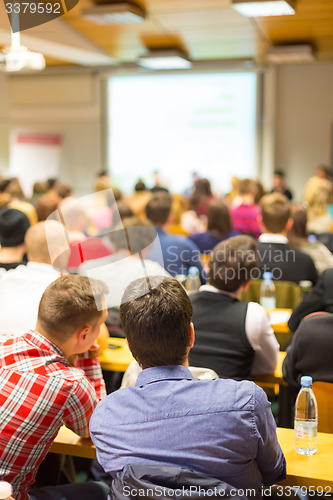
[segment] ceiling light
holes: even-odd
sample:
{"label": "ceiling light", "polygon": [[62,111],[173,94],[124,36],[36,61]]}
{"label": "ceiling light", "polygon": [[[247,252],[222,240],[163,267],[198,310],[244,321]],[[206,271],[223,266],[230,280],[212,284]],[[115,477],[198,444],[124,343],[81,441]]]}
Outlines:
{"label": "ceiling light", "polygon": [[187,69],[191,68],[192,64],[185,53],[178,49],[155,49],[157,50],[152,50],[146,55],[140,56],[137,62],[140,66],[147,69],[158,70]]}
{"label": "ceiling light", "polygon": [[45,59],[42,53],[29,51],[26,47],[20,45],[20,32],[12,33],[11,34],[11,46],[4,48],[0,53],[0,70],[8,72],[17,72],[25,69],[30,70],[43,70],[45,67]]}
{"label": "ceiling light", "polygon": [[250,17],[277,16],[286,15],[290,15],[295,14],[295,0],[232,0],[231,6],[240,13],[245,16]]}
{"label": "ceiling light", "polygon": [[97,23],[106,25],[111,24],[126,24],[139,23],[144,21],[146,14],[145,10],[139,6],[128,2],[118,2],[116,3],[104,4],[95,6],[90,8],[83,9],[81,14],[84,18]]}
{"label": "ceiling light", "polygon": [[270,62],[276,64],[292,63],[311,62],[315,61],[315,54],[312,45],[308,44],[298,44],[293,45],[289,45],[273,46],[269,48],[266,52],[266,59]]}

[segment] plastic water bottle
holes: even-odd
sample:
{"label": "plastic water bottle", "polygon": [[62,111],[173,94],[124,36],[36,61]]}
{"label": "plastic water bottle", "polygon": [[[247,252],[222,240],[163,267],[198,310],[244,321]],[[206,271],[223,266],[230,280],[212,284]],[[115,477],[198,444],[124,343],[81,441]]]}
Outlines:
{"label": "plastic water bottle", "polygon": [[276,294],[275,287],[274,283],[272,279],[272,272],[263,272],[263,281],[260,288],[260,304],[265,308],[276,308]]}
{"label": "plastic water bottle", "polygon": [[0,500],[14,500],[12,496],[13,492],[11,484],[5,481],[0,481]]}
{"label": "plastic water bottle", "polygon": [[301,381],[301,388],[296,400],[295,407],[295,421],[294,425],[295,431],[295,449],[297,453],[305,455],[312,455],[316,453],[317,449],[317,438],[318,416],[317,403],[311,387],[312,383],[312,377],[308,376],[302,376]]}
{"label": "plastic water bottle", "polygon": [[185,287],[188,292],[192,292],[196,291],[200,288],[201,284],[201,283],[199,275],[199,271],[197,267],[193,266],[189,268],[188,275],[187,275]]}

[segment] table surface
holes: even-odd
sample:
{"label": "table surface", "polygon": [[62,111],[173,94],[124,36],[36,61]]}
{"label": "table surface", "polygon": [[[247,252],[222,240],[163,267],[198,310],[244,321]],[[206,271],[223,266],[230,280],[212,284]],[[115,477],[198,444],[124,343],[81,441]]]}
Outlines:
{"label": "table surface", "polygon": [[282,373],[282,365],[286,355],[286,352],[282,351],[281,350],[278,354],[278,361],[277,366],[273,374],[261,375],[256,375],[250,378],[255,382],[258,383],[276,384],[283,385],[287,386],[288,385],[286,381],[284,381]]}
{"label": "table surface", "polygon": [[108,341],[108,347],[101,352],[100,360],[101,366],[103,370],[116,371],[125,372],[129,365],[134,359],[129,349],[126,340],[127,339],[110,337]]}
{"label": "table surface", "polygon": [[[323,492],[333,493],[333,475],[332,471],[333,457],[333,434],[318,433],[318,450],[316,454],[310,457],[297,454],[294,448],[294,429],[277,428],[278,439],[287,461],[287,478],[278,483],[282,485],[299,486],[308,486],[328,488]],[[89,438],[81,438],[65,427],[62,426],[50,450],[51,452],[89,458],[96,458],[96,449]]]}

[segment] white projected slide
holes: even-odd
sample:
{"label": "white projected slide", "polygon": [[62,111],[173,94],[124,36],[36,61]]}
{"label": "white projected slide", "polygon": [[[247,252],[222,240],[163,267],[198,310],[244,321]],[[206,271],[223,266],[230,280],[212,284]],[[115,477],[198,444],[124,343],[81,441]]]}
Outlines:
{"label": "white projected slide", "polygon": [[255,176],[256,100],[256,73],[222,73],[217,74],[159,75],[127,77],[112,77],[109,81],[109,163],[112,177],[125,192],[131,192],[136,181],[141,176],[151,188],[153,171],[158,170],[163,180],[173,192],[181,192],[191,184],[191,172],[196,171],[202,177],[207,177],[213,182],[213,188],[223,193],[230,189],[230,176],[251,177]]}

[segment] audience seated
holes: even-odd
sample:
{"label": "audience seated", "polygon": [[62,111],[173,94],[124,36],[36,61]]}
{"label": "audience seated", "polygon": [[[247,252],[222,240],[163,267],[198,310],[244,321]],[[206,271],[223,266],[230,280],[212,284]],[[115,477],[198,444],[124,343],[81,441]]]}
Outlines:
{"label": "audience seated", "polygon": [[324,243],[323,243],[313,235],[309,235],[307,231],[307,210],[303,204],[292,204],[291,209],[293,224],[291,228],[288,232],[288,238],[290,245],[304,253],[308,254],[313,260],[319,275],[326,269],[333,267],[333,255]]}
{"label": "audience seated", "polygon": [[88,276],[90,278],[103,279],[109,287],[110,292],[107,297],[107,302],[108,308],[119,308],[124,290],[133,279],[148,276],[160,275],[165,276],[171,276],[166,270],[156,262],[146,258],[148,253],[148,249],[156,237],[156,232],[153,226],[149,223],[143,221],[136,217],[125,219],[116,227],[115,227],[109,236],[112,244],[116,251],[113,256],[88,261],[79,267],[79,274]]}
{"label": "audience seated", "polygon": [[37,221],[37,216],[36,211],[33,205],[25,200],[25,196],[23,191],[21,187],[19,179],[17,177],[13,177],[5,180],[1,182],[0,191],[8,194],[11,198],[8,207],[22,211],[28,218],[31,225],[35,224]]}
{"label": "audience seated", "polygon": [[211,203],[208,209],[207,231],[191,235],[190,238],[198,247],[201,253],[209,253],[222,240],[229,238],[238,234],[231,230],[231,222],[228,208],[222,200],[216,200]]}
{"label": "audience seated", "polygon": [[99,462],[113,479],[127,464],[136,465],[179,466],[229,483],[236,488],[254,488],[258,493],[262,483],[269,484],[285,477],[285,460],[277,440],[274,421],[266,395],[258,386],[248,381],[239,382],[221,379],[196,381],[188,369],[188,354],[194,343],[194,328],[191,322],[192,305],[183,287],[174,279],[157,276],[133,281],[125,291],[120,310],[122,324],[132,353],[143,369],[139,375],[135,387],[128,387],[114,392],[102,400],[94,412],[90,424],[91,437],[95,445]]}
{"label": "audience seated", "polygon": [[323,272],[312,292],[304,298],[304,299],[294,310],[288,322],[289,329],[295,332],[303,318],[309,314],[319,311],[324,311],[333,313],[333,269],[328,269]]}
{"label": "audience seated", "polygon": [[172,200],[170,195],[166,193],[158,193],[151,198],[146,207],[146,217],[155,225],[158,238],[153,247],[148,254],[148,258],[157,262],[169,272],[171,276],[175,276],[179,274],[187,275],[189,268],[193,266],[198,268],[201,281],[204,282],[203,269],[200,259],[200,250],[192,241],[185,237],[177,235],[168,234],[168,225],[171,221],[170,219]]}
{"label": "audience seated", "polygon": [[333,368],[332,364],[333,354],[333,314],[324,312],[312,314],[303,319],[292,338],[291,343],[287,349],[287,353],[283,365],[283,377],[289,384],[298,389],[300,386],[300,380],[303,375],[308,375],[312,377],[314,381],[328,382],[333,383]]}
{"label": "audience seated", "polygon": [[288,242],[287,233],[291,229],[293,221],[290,217],[290,205],[286,197],[279,193],[272,193],[264,196],[261,201],[262,232],[257,243],[259,263],[259,277],[260,279],[265,271],[271,271],[274,280],[292,281],[298,283],[302,280],[309,280],[314,284],[316,283],[318,276],[313,260],[307,255],[291,247]]}
{"label": "audience seated", "polygon": [[0,212],[0,243],[1,247],[0,252],[0,268],[7,270],[14,269],[21,264],[26,264],[26,259],[25,254],[26,250],[24,242],[25,235],[30,225],[28,217],[20,210],[4,207]]}
{"label": "audience seated", "polygon": [[256,189],[256,183],[251,179],[243,179],[238,181],[238,190],[241,200],[240,204],[230,209],[230,213],[232,221],[232,227],[233,231],[250,235],[255,238],[259,238],[260,232],[259,220],[260,214],[260,208],[255,204],[254,200]]}
{"label": "audience seated", "polygon": [[275,337],[264,308],[259,303],[239,301],[239,296],[251,281],[251,275],[257,264],[256,246],[254,240],[247,236],[236,236],[222,242],[217,245],[212,252],[209,267],[209,283],[201,287],[199,292],[190,296],[193,307],[193,321],[196,332],[196,340],[189,357],[191,365],[210,368],[216,371],[220,377],[239,379],[249,378],[250,374],[272,373],[276,366],[278,357],[279,345]]}
{"label": "audience seated", "polygon": [[7,272],[1,277],[0,298],[1,305],[0,314],[0,334],[20,335],[34,328],[36,324],[39,303],[42,295],[48,285],[60,276],[61,270],[66,269],[69,253],[63,225],[55,221],[44,221],[30,227],[25,236],[25,243],[28,259],[27,265],[20,265],[15,269]]}
{"label": "audience seated", "polygon": [[[0,390],[0,449],[1,479],[11,483],[14,491],[13,495],[16,500],[27,500],[28,490],[33,483],[38,468],[50,447],[60,427],[64,424],[82,437],[89,436],[89,423],[90,417],[99,399],[105,396],[105,389],[95,343],[101,325],[106,317],[105,300],[104,296],[107,290],[102,282],[92,282],[82,276],[62,276],[50,284],[41,298],[35,330],[18,337],[4,337],[0,342],[1,367],[0,372],[1,385]],[[75,367],[68,362],[69,357],[75,358]]]}

